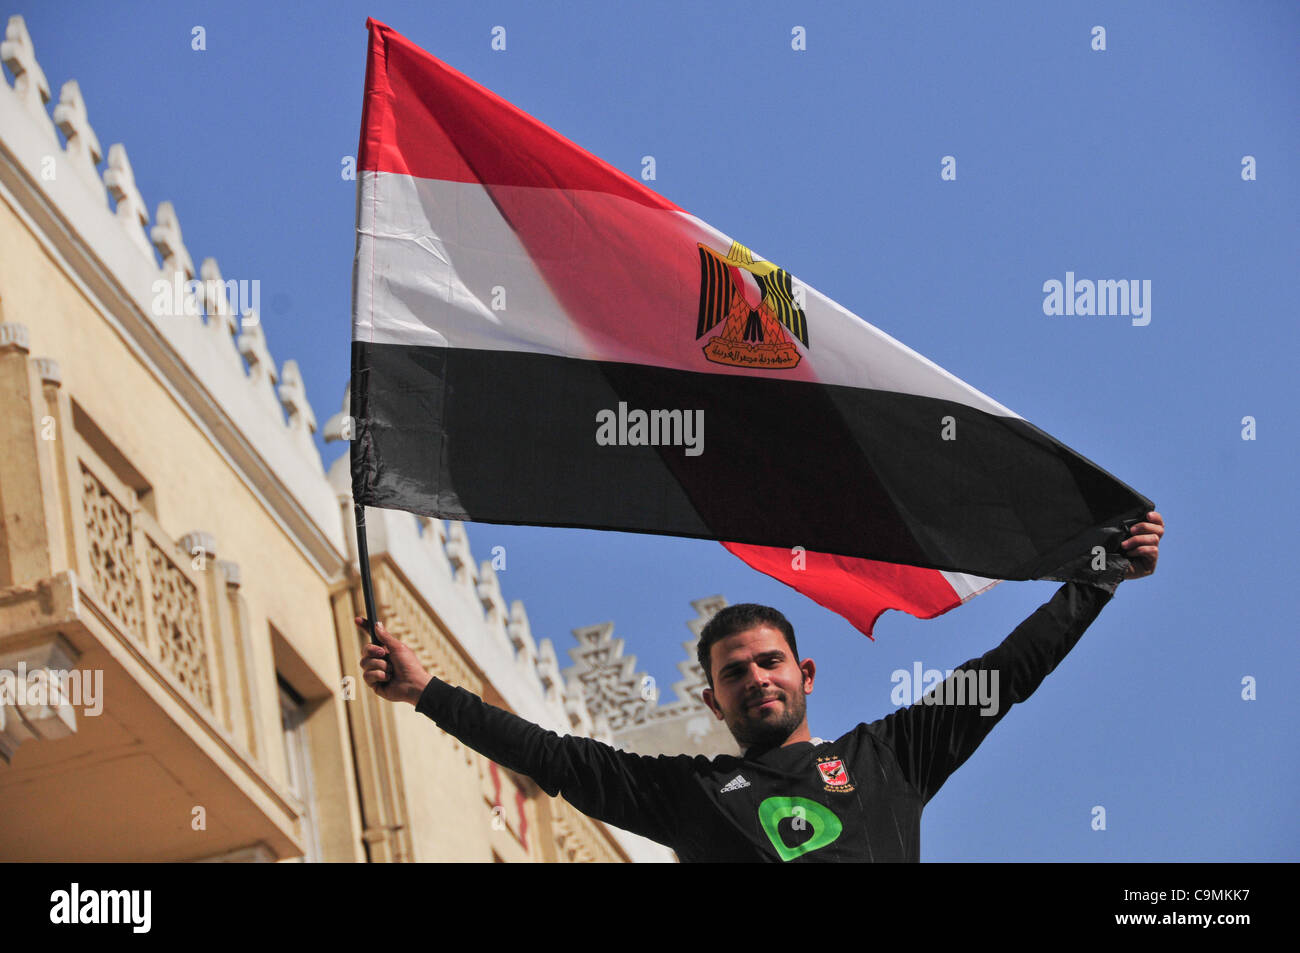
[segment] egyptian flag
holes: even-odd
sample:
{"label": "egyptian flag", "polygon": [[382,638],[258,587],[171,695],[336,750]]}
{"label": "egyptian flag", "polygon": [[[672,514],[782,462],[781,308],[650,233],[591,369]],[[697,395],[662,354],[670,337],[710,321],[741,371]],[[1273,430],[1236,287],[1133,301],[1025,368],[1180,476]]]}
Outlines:
{"label": "egyptian flag", "polygon": [[935,616],[1001,579],[1086,579],[1092,546],[1115,546],[1126,525],[1153,507],[1148,500],[1010,411],[867,323],[780,267],[597,158],[372,19],[360,142],[352,351],[353,491],[356,502],[456,520],[591,528],[718,539],[740,558],[839,612],[865,632],[885,607]]}

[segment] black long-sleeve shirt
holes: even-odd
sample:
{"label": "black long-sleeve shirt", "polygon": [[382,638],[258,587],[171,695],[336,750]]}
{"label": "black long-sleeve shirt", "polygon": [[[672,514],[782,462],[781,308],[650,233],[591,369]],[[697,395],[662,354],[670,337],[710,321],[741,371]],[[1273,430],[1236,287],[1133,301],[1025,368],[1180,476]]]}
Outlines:
{"label": "black long-sleeve shirt", "polygon": [[[671,847],[683,861],[919,861],[921,810],[1014,704],[1026,700],[1071,649],[1112,596],[1117,579],[1104,587],[1068,582],[993,650],[962,665],[919,702],[871,723],[863,723],[830,743],[803,742],[734,756],[647,756],[621,751],[594,739],[558,735],[434,678],[421,695],[416,708],[448,732],[492,760],[532,779],[551,796],[561,795],[582,813]],[[984,715],[976,692],[966,692],[963,703],[933,704],[926,701],[963,701],[944,687],[967,671],[982,672],[989,688],[996,671],[996,709]]]}

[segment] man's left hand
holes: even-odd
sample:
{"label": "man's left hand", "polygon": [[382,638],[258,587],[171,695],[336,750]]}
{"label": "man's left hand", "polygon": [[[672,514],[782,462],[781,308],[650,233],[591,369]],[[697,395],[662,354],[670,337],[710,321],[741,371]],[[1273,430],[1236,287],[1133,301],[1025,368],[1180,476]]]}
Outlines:
{"label": "man's left hand", "polygon": [[1145,577],[1154,573],[1158,560],[1160,539],[1164,534],[1164,520],[1158,512],[1152,511],[1147,514],[1147,521],[1135,524],[1130,530],[1130,537],[1120,544],[1131,564],[1124,578],[1128,579]]}

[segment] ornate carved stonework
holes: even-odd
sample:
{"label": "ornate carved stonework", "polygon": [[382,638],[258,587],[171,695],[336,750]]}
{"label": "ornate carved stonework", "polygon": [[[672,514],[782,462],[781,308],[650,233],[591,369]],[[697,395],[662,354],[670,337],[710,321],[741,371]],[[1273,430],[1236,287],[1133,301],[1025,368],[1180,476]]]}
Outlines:
{"label": "ornate carved stonework", "polygon": [[209,668],[201,621],[200,601],[196,588],[160,547],[152,540],[148,540],[148,564],[155,623],[158,631],[160,661],[210,709],[212,704]]}
{"label": "ornate carved stonework", "polygon": [[451,646],[432,619],[405,585],[394,579],[388,567],[379,567],[374,574],[374,585],[379,614],[390,634],[409,645],[427,670],[442,680],[477,693],[484,691],[481,682],[461,660],[460,653]]}
{"label": "ornate carved stonework", "polygon": [[552,810],[552,829],[561,862],[595,862],[616,863],[624,860],[610,846],[608,840],[602,836],[591,819],[582,814],[561,798],[551,800]]}
{"label": "ornate carved stonework", "polygon": [[612,730],[617,732],[629,724],[644,720],[655,704],[653,693],[644,690],[644,676],[637,673],[635,656],[623,656],[624,640],[613,638],[613,623],[605,623],[573,630],[579,646],[568,651],[576,664],[565,672],[566,677],[577,680],[582,686],[589,707],[604,714]]}
{"label": "ornate carved stonework", "polygon": [[624,640],[613,637],[613,623],[604,623],[573,630],[578,646],[568,651],[576,664],[565,671],[566,677],[582,685],[587,705],[593,714],[607,717],[611,731],[618,732],[654,721],[671,720],[709,713],[700,696],[708,681],[694,656],[700,629],[721,608],[727,604],[725,598],[716,596],[692,602],[699,616],[688,623],[694,637],[683,644],[687,657],[677,666],[683,678],[674,684],[677,700],[661,705],[658,690],[644,673],[636,672],[636,658],[623,655]]}
{"label": "ornate carved stonework", "polygon": [[130,513],[89,470],[82,466],[82,496],[94,585],[111,611],[126,625],[128,631],[139,641],[144,642],[144,631],[140,582],[136,574]]}

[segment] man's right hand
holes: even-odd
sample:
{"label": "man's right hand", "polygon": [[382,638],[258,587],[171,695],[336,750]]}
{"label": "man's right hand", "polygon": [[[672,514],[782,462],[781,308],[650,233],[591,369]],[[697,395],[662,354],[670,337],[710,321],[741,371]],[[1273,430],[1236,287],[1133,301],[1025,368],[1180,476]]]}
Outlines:
{"label": "man's right hand", "polygon": [[[360,661],[364,681],[372,688],[379,697],[396,702],[404,701],[416,706],[423,691],[432,677],[422,666],[414,652],[405,644],[388,633],[382,622],[376,622],[376,636],[382,645],[370,643],[365,646],[365,654]],[[357,617],[353,620],[362,633],[369,637],[369,629],[364,619]]]}

